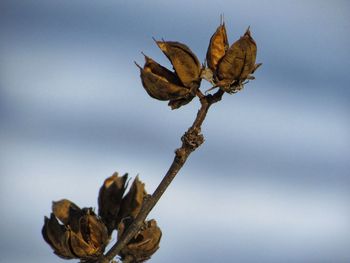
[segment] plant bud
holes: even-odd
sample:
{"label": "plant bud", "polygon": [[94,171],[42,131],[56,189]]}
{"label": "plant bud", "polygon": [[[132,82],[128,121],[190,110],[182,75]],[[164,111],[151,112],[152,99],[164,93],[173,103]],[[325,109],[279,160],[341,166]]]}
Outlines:
{"label": "plant bud", "polygon": [[100,189],[98,199],[98,207],[99,205],[98,213],[101,218],[107,227],[109,236],[119,223],[117,222],[118,214],[120,210],[122,198],[127,186],[126,181],[127,183],[128,173],[123,176],[119,176],[118,173],[114,173],[111,177],[107,178]]}
{"label": "plant bud", "polygon": [[199,61],[195,54],[184,44],[178,42],[168,41],[155,41],[159,47],[168,58],[173,66],[174,69],[177,75],[180,79],[184,86],[190,88],[191,90],[199,88],[200,80],[201,66]]}
{"label": "plant bud", "polygon": [[208,66],[212,71],[214,75],[216,74],[217,66],[219,62],[224,56],[229,47],[228,39],[227,37],[225,25],[223,22],[217,29],[215,33],[211,37],[206,56],[207,64]]}
{"label": "plant bud", "polygon": [[[131,262],[142,262],[149,259],[158,249],[162,234],[162,233],[155,220],[150,220],[145,222],[143,226],[133,239],[131,239],[127,245],[121,250],[120,255],[122,260],[127,257],[130,258],[130,257],[134,260]],[[126,227],[125,227],[124,223],[121,223],[118,232],[118,237],[121,237]]]}
{"label": "plant bud", "polygon": [[[53,213],[51,213],[50,218],[45,217],[45,221],[42,230],[42,234],[45,240],[53,249],[55,254],[63,258],[69,259],[74,258],[79,258],[83,260],[94,259],[98,258],[103,253],[108,241],[108,232],[106,227],[99,217],[97,217],[91,208],[87,208],[81,209],[73,203],[65,199],[57,202],[53,202]],[[65,224],[60,224],[58,219]]]}

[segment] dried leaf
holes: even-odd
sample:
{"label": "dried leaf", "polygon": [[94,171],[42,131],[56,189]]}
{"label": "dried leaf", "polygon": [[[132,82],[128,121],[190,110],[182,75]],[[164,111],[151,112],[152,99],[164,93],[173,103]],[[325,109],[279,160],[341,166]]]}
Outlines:
{"label": "dried leaf", "polygon": [[200,78],[201,66],[199,61],[195,54],[184,44],[178,42],[168,41],[155,41],[159,47],[168,58],[172,64],[175,71],[177,75],[180,79],[184,86],[193,89],[198,89],[200,82]]}

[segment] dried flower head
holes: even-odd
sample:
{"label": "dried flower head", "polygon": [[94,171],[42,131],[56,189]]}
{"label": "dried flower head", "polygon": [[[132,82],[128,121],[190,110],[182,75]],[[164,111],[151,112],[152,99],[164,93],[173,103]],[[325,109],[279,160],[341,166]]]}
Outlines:
{"label": "dried flower head", "polygon": [[71,201],[64,199],[57,202],[53,202],[52,212],[49,218],[45,217],[44,224],[42,230],[42,234],[45,240],[52,248],[57,255],[66,259],[78,258],[84,261],[98,258],[104,251],[109,239],[107,229],[103,222],[96,215],[91,208],[85,208],[81,209]]}

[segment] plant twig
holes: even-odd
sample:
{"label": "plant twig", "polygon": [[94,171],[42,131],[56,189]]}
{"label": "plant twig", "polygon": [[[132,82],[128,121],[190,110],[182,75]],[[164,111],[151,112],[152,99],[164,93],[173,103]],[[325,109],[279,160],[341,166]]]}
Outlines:
{"label": "plant twig", "polygon": [[145,200],[139,214],[117,242],[107,253],[98,260],[99,263],[109,263],[114,257],[118,255],[121,250],[136,234],[139,230],[147,216],[157,203],[186,161],[190,154],[194,151],[204,142],[204,138],[201,132],[201,126],[211,105],[221,100],[224,93],[220,88],[216,93],[212,95],[210,94],[205,96],[199,89],[196,94],[200,100],[201,106],[192,125],[184,134],[181,138],[182,142],[181,147],[176,150],[174,159],[168,171],[152,195]]}

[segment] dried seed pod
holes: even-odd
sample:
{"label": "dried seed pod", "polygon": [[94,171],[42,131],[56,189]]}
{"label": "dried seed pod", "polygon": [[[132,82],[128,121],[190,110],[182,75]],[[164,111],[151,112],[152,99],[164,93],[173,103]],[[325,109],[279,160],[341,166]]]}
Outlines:
{"label": "dried seed pod", "polygon": [[143,54],[145,58],[145,63],[144,68],[149,68],[152,73],[158,76],[168,82],[182,87],[183,85],[181,82],[181,81],[177,75],[173,72],[164,67],[155,61],[151,58],[144,54]]}
{"label": "dried seed pod", "polygon": [[[146,62],[143,68],[136,64],[140,68],[142,84],[148,94],[152,97],[159,100],[167,100],[181,98],[186,96],[191,92],[187,87],[180,86],[175,83],[171,82],[172,80],[176,80],[176,75],[163,67],[154,61],[146,58]],[[159,75],[154,72],[160,73],[161,72],[166,73],[163,75]]]}
{"label": "dried seed pod", "polygon": [[244,80],[251,74],[255,71],[255,64],[257,51],[257,47],[255,42],[251,35],[249,28],[244,35],[243,37],[244,41],[242,41],[242,46],[244,46],[246,51],[246,57],[244,67],[239,78]]}
{"label": "dried seed pod", "polygon": [[[128,257],[133,259],[132,263],[133,262],[142,262],[149,259],[158,249],[162,234],[162,233],[155,220],[151,220],[144,222],[143,226],[133,239],[131,239],[127,245],[121,250],[120,255],[122,259]],[[126,228],[123,221],[118,229],[118,237],[120,238]]]}
{"label": "dried seed pod", "polygon": [[178,99],[170,100],[168,104],[173,110],[185,105],[192,101],[192,100],[195,96],[191,94],[189,94],[189,95],[183,98]]}
{"label": "dried seed pod", "polygon": [[173,66],[174,69],[177,75],[180,79],[184,86],[193,89],[198,89],[200,82],[200,78],[201,66],[199,61],[195,54],[184,44],[178,42],[168,41],[155,41],[159,47],[168,58]]}
{"label": "dried seed pod", "polygon": [[64,199],[54,202],[52,202],[52,210],[54,215],[64,224],[69,224],[72,211],[80,211],[81,209],[75,204],[69,200],[65,199]]}
{"label": "dried seed pod", "polygon": [[119,210],[120,210],[122,198],[126,189],[127,185],[126,183],[128,178],[128,174],[124,174],[123,176],[119,176],[118,173],[114,173],[113,175],[106,179],[100,189],[98,199],[98,213],[101,218],[107,227],[109,236],[116,227],[120,223],[117,221]]}
{"label": "dried seed pod", "polygon": [[[87,208],[81,209],[68,200],[62,200],[54,203],[53,208],[55,211],[51,214],[50,218],[45,217],[45,221],[42,230],[42,234],[45,240],[53,249],[55,254],[63,258],[69,259],[72,258],[79,258],[83,260],[94,259],[98,258],[104,251],[109,239],[107,229],[102,220],[95,215],[91,208]],[[60,221],[65,222],[62,226],[57,219],[59,217]]]}
{"label": "dried seed pod", "polygon": [[217,66],[219,62],[224,56],[229,47],[229,45],[226,30],[225,25],[223,22],[217,29],[215,33],[212,36],[207,50],[206,59],[208,67],[211,69],[214,74],[215,75],[217,68]]}
{"label": "dried seed pod", "polygon": [[107,229],[100,219],[96,217],[96,216],[91,209],[85,209],[83,216],[79,218],[78,223],[78,227],[79,231],[75,231],[74,232],[72,228],[70,234],[70,246],[74,254],[79,258],[88,259],[92,259],[97,257],[102,254],[109,239]]}
{"label": "dried seed pod", "polygon": [[218,75],[219,79],[224,81],[233,83],[237,81],[245,80],[249,74],[251,74],[254,68],[256,56],[256,46],[255,42],[251,36],[248,28],[246,33],[228,49],[225,55],[221,61],[218,68]]}
{"label": "dried seed pod", "polygon": [[122,202],[121,206],[118,220],[119,222],[124,218],[130,217],[135,218],[138,214],[141,208],[144,199],[147,195],[147,193],[145,189],[145,184],[141,182],[137,176],[133,182],[131,186],[129,191],[123,199]]}
{"label": "dried seed pod", "polygon": [[44,219],[44,225],[42,229],[42,234],[44,239],[51,247],[54,251],[55,254],[62,258],[69,259],[76,258],[76,257],[72,252],[69,245],[70,233],[70,232],[66,230],[65,226],[60,224],[57,219],[53,213],[51,213],[50,218],[46,217]]}

